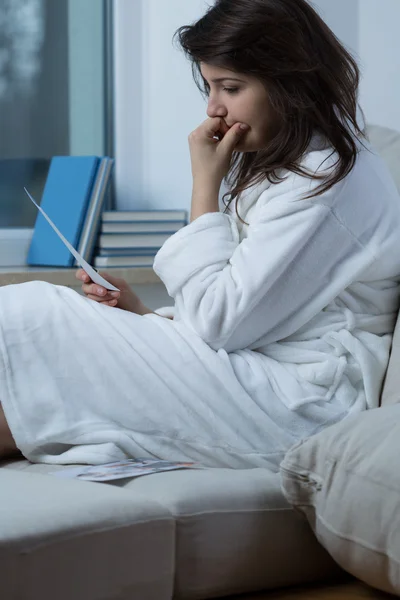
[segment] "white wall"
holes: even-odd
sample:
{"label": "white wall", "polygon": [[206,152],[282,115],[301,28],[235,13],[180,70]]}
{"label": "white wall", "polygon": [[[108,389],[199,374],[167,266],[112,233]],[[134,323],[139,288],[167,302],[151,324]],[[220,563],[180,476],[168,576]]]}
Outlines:
{"label": "white wall", "polygon": [[340,39],[357,58],[361,70],[360,103],[365,113],[367,123],[371,123],[396,129],[400,132],[400,0],[334,0],[315,0],[314,4],[322,16]]}
{"label": "white wall", "polygon": [[[177,28],[195,21],[201,17],[210,3],[202,0],[115,0],[116,62],[120,73],[117,77],[116,120],[116,171],[118,208],[152,209],[163,208],[182,208],[190,210],[191,176],[188,136],[206,117],[206,105],[193,81],[190,63],[171,41]],[[132,74],[128,80],[126,73]]]}
{"label": "white wall", "polygon": [[[346,46],[351,52],[357,54],[359,42],[359,26],[358,28],[360,5],[360,0],[312,0],[311,3],[335,34]],[[377,0],[381,2],[386,0]],[[361,0],[362,4],[365,1]]]}
{"label": "white wall", "polygon": [[363,76],[360,91],[360,102],[366,114],[366,120],[371,123],[389,127],[400,131],[400,0],[361,0],[361,5],[359,25],[359,51]]}
{"label": "white wall", "polygon": [[[177,48],[172,45],[172,36],[179,26],[189,24],[202,16],[213,0],[114,0],[116,9],[116,50],[119,73],[116,118],[117,145],[116,150],[117,199],[119,208],[153,209],[162,208],[181,208],[190,209],[191,177],[188,136],[206,117],[206,105],[193,81],[189,62]],[[400,0],[314,0],[313,4],[334,32],[362,64],[364,74],[361,101],[370,122],[396,127],[400,130],[400,77],[395,81],[394,72],[400,73],[400,37],[397,33],[400,21]]]}

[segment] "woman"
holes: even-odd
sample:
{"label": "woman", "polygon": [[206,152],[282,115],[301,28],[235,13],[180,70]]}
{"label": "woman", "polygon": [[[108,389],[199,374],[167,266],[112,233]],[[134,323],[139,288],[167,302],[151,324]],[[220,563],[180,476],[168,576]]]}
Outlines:
{"label": "woman", "polygon": [[[241,468],[263,466],[276,470],[289,446],[350,415],[378,405],[399,303],[400,252],[400,199],[387,169],[365,139],[356,117],[359,74],[355,61],[305,0],[218,0],[197,23],[178,29],[179,42],[192,62],[196,81],[208,97],[207,119],[189,136],[193,179],[191,222],[168,240],[155,257],[154,267],[174,301],[174,310],[153,314],[123,281],[107,277],[123,291],[115,297],[93,283],[83,271],[78,271],[87,299],[66,288],[37,282],[3,288],[0,293],[2,434],[3,456],[18,449],[32,462],[100,464],[135,456],[185,461],[194,460],[206,466]],[[224,177],[230,185],[229,203],[219,207],[218,193]]]}

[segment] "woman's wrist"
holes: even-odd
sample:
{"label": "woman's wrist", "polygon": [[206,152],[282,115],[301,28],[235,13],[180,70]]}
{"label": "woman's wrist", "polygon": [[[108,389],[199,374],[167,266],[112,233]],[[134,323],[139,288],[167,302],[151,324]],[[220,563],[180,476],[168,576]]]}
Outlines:
{"label": "woman's wrist", "polygon": [[142,316],[146,315],[144,314],[149,314],[154,312],[143,304],[141,301],[139,305],[135,307],[135,310],[131,311]]}
{"label": "woman's wrist", "polygon": [[[142,316],[143,316],[147,314],[155,314],[158,316],[164,316],[159,314],[153,311],[147,307],[142,303],[141,303],[137,310],[133,311]],[[163,318],[169,318],[167,319],[173,320],[173,317],[170,317],[166,316]]]}
{"label": "woman's wrist", "polygon": [[215,183],[207,181],[193,179],[193,186],[191,206],[191,214],[190,223],[202,215],[211,212],[219,212],[219,194],[220,186]]}

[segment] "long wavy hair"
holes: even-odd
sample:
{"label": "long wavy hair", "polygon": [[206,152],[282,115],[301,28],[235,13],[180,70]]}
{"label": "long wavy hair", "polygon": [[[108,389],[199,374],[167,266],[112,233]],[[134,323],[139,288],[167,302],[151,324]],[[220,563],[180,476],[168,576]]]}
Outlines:
{"label": "long wavy hair", "polygon": [[[355,136],[360,140],[366,137],[357,120],[358,96],[360,72],[356,61],[306,0],[216,0],[203,17],[193,24],[180,27],[174,34],[186,56],[191,61],[194,80],[204,98],[209,96],[210,86],[203,77],[200,68],[201,62],[255,77],[264,84],[268,92],[270,108],[278,117],[278,131],[261,150],[246,153],[234,152],[229,172],[225,180],[231,190],[223,198],[227,210],[231,202],[236,199],[236,212],[243,223],[238,213],[239,196],[243,191],[267,178],[272,183],[278,183],[285,178],[279,173],[282,169],[323,181],[307,198],[311,198],[325,192],[348,175],[354,167],[358,151]],[[300,166],[301,159],[308,147],[314,133],[323,134],[338,157],[328,175],[312,173]]]}

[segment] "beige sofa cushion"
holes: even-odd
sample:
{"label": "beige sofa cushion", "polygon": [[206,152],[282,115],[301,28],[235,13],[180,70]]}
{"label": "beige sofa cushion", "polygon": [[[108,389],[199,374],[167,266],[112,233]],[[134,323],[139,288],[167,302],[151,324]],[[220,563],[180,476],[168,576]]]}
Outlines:
{"label": "beige sofa cushion", "polygon": [[[111,486],[85,481],[59,479],[50,476],[0,467],[0,600],[133,600],[171,600],[174,582],[175,522],[168,510],[159,503],[137,495],[133,497]],[[54,471],[54,465],[46,465]]]}
{"label": "beige sofa cushion", "polygon": [[318,542],[304,519],[289,506],[281,491],[279,474],[260,468],[238,470],[218,468],[198,471],[178,471],[148,476],[126,482],[124,489],[132,493],[136,491],[150,499],[156,498],[174,515],[177,524],[175,589],[174,600],[199,600],[285,586],[343,576],[342,572]]}
{"label": "beige sofa cushion", "polygon": [[[197,600],[249,592],[343,576],[343,572],[317,541],[304,518],[292,509],[285,500],[281,491],[279,474],[260,468],[240,470],[222,469],[187,470],[159,473],[131,479],[117,480],[109,484],[71,481],[78,488],[86,485],[100,493],[108,491],[121,494],[126,502],[132,501],[132,508],[140,502],[141,514],[145,515],[147,505],[152,509],[154,503],[160,504],[175,522],[173,561],[174,567],[174,600]],[[40,476],[44,494],[46,494],[46,481],[51,479],[43,473],[66,468],[59,466],[30,463],[24,460],[9,462],[5,469],[0,469],[0,488],[2,470],[17,469],[29,477]],[[152,534],[153,512],[149,509],[149,536],[143,531],[143,543],[148,550],[148,537]],[[132,577],[136,574],[135,555],[129,555],[132,562]],[[65,480],[52,480],[50,484],[63,486]],[[130,598],[144,599],[144,595],[134,594]],[[131,551],[128,542],[126,548],[120,547],[124,553]],[[155,595],[152,600],[161,600],[163,596]],[[60,501],[59,508],[62,516],[64,507]],[[158,566],[154,563],[155,577]],[[155,536],[153,544],[159,544]],[[136,537],[131,543],[137,543]],[[117,562],[118,552],[114,558]]]}
{"label": "beige sofa cushion", "polygon": [[[385,161],[400,193],[400,132],[384,127],[372,124],[367,126],[367,133],[369,140]],[[400,319],[398,319],[393,339],[391,355],[381,397],[381,405],[384,406],[400,402]],[[399,241],[399,252],[400,250],[400,239]]]}
{"label": "beige sofa cushion", "polygon": [[370,141],[375,148],[385,161],[397,186],[397,187],[400,192],[400,132],[389,128],[371,124],[367,126],[367,134]]}
{"label": "beige sofa cushion", "polygon": [[288,501],[305,515],[318,539],[336,561],[348,572],[374,587],[400,596],[400,404],[367,411],[354,417],[350,417],[293,447],[287,454],[281,465],[282,489]]}
{"label": "beige sofa cushion", "polygon": [[384,382],[381,398],[381,406],[388,406],[400,402],[400,314],[399,316],[396,325],[393,337],[389,363]]}

